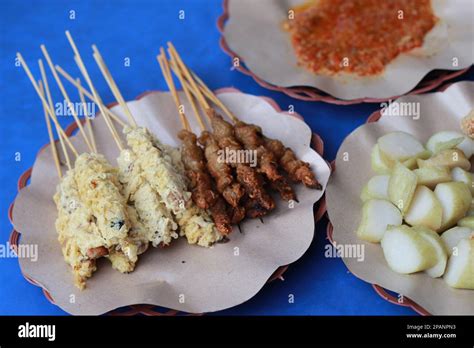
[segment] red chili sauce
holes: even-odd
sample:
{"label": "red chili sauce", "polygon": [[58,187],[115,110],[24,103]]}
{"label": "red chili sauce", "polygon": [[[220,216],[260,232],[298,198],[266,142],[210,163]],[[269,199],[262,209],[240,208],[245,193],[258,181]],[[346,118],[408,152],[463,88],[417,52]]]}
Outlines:
{"label": "red chili sauce", "polygon": [[386,65],[400,54],[422,46],[425,35],[433,28],[437,21],[431,6],[431,0],[316,0],[294,9],[294,18],[286,21],[285,29],[291,33],[291,41],[300,65],[312,72],[318,74],[332,75],[342,72],[365,76],[374,75],[382,73]]}

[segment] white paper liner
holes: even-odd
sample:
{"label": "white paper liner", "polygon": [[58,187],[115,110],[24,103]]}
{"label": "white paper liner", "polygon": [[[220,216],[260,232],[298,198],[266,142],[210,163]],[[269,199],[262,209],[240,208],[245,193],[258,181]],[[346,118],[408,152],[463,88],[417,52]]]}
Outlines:
{"label": "white paper liner", "polygon": [[[20,258],[20,265],[23,273],[36,281],[49,292],[57,305],[67,312],[73,314],[101,314],[121,306],[144,303],[195,313],[217,311],[237,305],[253,297],[262,287],[271,275],[279,266],[289,264],[300,258],[310,245],[314,232],[313,204],[322,197],[323,192],[306,188],[301,185],[293,185],[299,201],[293,209],[289,209],[286,203],[277,198],[277,208],[261,223],[258,219],[247,220],[241,224],[242,233],[235,227],[228,243],[216,245],[209,249],[187,244],[186,239],[180,239],[167,248],[151,249],[140,257],[136,270],[130,274],[121,274],[112,269],[108,261],[100,260],[98,270],[87,283],[87,288],[81,291],[74,287],[71,272],[63,258],[54,225],[57,214],[52,198],[58,181],[49,145],[40,152],[34,164],[30,185],[20,191],[15,201],[13,213],[14,228],[21,233],[21,245],[38,245],[38,260],[34,262],[28,258]],[[310,163],[318,179],[325,188],[330,172],[328,165],[310,146],[311,130],[305,123],[298,119],[277,111],[264,99],[238,92],[218,94],[220,98],[240,119],[263,126],[266,135],[280,139],[294,150],[300,158]],[[137,101],[127,102],[139,125],[147,127],[165,143],[177,146],[176,134],[181,128],[176,109],[169,93],[152,93]],[[118,151],[101,116],[92,121],[98,149],[115,165]],[[194,132],[200,132],[190,107],[185,101],[185,95],[180,95]],[[75,136],[70,139],[79,148],[85,149],[81,137]],[[119,106],[114,106],[113,111],[125,118]]]}
{"label": "white paper liner", "polygon": [[[432,0],[433,9],[440,22],[426,35],[424,47],[400,55],[389,64],[381,75],[376,77],[328,76],[316,75],[297,65],[297,59],[290,41],[290,35],[282,29],[282,24],[288,17],[288,9],[305,2],[304,0],[228,0],[229,19],[224,28],[224,37],[229,47],[242,58],[247,67],[260,78],[276,86],[284,87],[307,86],[315,87],[340,99],[349,100],[363,98],[388,98],[406,93],[415,87],[427,73],[435,69],[460,70],[470,66],[474,61],[473,39],[474,35],[474,3],[470,0]],[[453,59],[457,59],[457,66],[453,66]]]}
{"label": "white paper liner", "polygon": [[369,123],[359,127],[345,139],[338,152],[336,160],[336,170],[332,175],[326,193],[326,198],[329,217],[333,225],[333,240],[340,245],[363,245],[365,249],[365,259],[361,262],[352,257],[343,257],[343,261],[353,274],[363,280],[404,295],[432,314],[439,315],[474,315],[474,291],[450,288],[442,278],[434,279],[423,273],[404,275],[396,273],[389,268],[384,258],[380,244],[369,243],[358,239],[355,232],[361,219],[362,211],[362,203],[359,197],[362,188],[375,173],[371,170],[370,157],[371,150],[379,137],[389,132],[398,130],[408,132],[424,143],[436,132],[447,130],[460,131],[460,121],[474,106],[474,82],[460,82],[449,87],[446,91],[417,96],[406,96],[398,99],[397,102],[420,102],[421,117],[415,121],[413,117],[384,115],[378,122]]}

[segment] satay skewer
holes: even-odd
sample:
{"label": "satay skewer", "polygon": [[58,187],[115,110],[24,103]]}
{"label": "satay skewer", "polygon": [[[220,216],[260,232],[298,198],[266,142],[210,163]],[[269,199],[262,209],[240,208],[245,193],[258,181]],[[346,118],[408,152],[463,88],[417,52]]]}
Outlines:
{"label": "satay skewer", "polygon": [[207,163],[207,169],[216,182],[217,188],[225,200],[232,208],[232,223],[239,223],[245,216],[245,210],[241,203],[241,199],[244,197],[245,191],[241,184],[234,179],[231,167],[229,164],[219,160],[219,154],[220,148],[215,138],[210,133],[206,131],[206,127],[197,108],[194,104],[193,100],[190,94],[191,89],[188,85],[184,83],[184,78],[174,59],[171,59],[170,61],[176,74],[182,85],[184,91],[188,91],[187,95],[193,108],[194,112],[202,131],[200,141],[205,148],[204,152]]}
{"label": "satay skewer", "polygon": [[[182,155],[186,170],[192,189],[192,197],[197,206],[203,209],[209,209],[212,218],[218,231],[223,235],[227,235],[232,232],[231,219],[228,214],[226,204],[222,197],[214,191],[212,184],[212,180],[206,169],[203,150],[196,144],[196,135],[191,131],[187,117],[181,107],[182,106],[173,81],[167,59],[163,50],[161,50],[161,55],[157,57],[161,69],[166,82],[170,90],[182,123],[183,129],[178,135],[182,142]],[[190,99],[191,106],[195,113],[199,112],[192,99]],[[204,125],[200,119],[199,121],[201,128],[205,129]],[[186,97],[190,98],[189,91],[185,90]]]}
{"label": "satay skewer", "polygon": [[[192,78],[190,72],[182,61],[173,45],[169,41],[168,48],[172,63],[175,65],[177,71],[181,71],[187,77],[188,81],[196,93],[195,94],[208,119],[211,124],[213,131],[213,136],[217,139],[219,146],[222,150],[230,150],[237,153],[243,149],[242,145],[239,143],[235,137],[232,125],[224,121],[223,118],[214,111],[207,102],[196,83]],[[250,199],[249,207],[252,209],[247,209],[247,215],[251,217],[258,217],[263,215],[275,208],[275,202],[265,189],[263,179],[257,171],[247,163],[242,163],[238,162],[230,165],[235,168],[237,179],[245,189]],[[207,133],[203,139],[205,141],[207,137]]]}
{"label": "satay skewer", "polygon": [[[189,76],[192,76],[198,82],[201,92],[215,105],[220,108],[227,117],[234,122],[236,133],[240,141],[245,139],[250,140],[248,135],[253,139],[253,143],[244,141],[244,147],[259,147],[263,145],[267,151],[262,149],[265,155],[272,155],[266,152],[271,152],[285,172],[289,175],[292,180],[302,183],[311,188],[321,189],[321,186],[310,169],[308,163],[298,159],[293,151],[285,146],[281,141],[264,136],[260,127],[243,122],[230,111],[225,105],[206,85],[197,75],[188,68],[190,72]],[[273,181],[270,176],[269,179],[275,188],[285,200],[296,199],[289,184],[285,182],[285,179],[274,176]],[[272,169],[271,158],[266,161],[266,168],[271,175],[275,175],[275,168]]]}

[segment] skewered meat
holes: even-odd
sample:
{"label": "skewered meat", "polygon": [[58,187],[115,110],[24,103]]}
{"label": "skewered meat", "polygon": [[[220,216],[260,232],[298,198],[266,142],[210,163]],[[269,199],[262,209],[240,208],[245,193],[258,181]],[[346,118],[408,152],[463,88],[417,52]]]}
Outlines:
{"label": "skewered meat", "polygon": [[186,130],[183,130],[178,133],[178,137],[182,142],[182,146],[181,150],[184,164],[185,164],[186,172],[188,178],[192,189],[192,197],[197,206],[203,209],[207,209],[214,205],[217,198],[217,196],[212,189],[212,179],[206,171],[206,165],[202,149],[196,144],[197,138],[195,134]]}
{"label": "skewered meat", "polygon": [[277,167],[278,165],[277,161],[273,153],[267,150],[264,145],[261,133],[261,128],[255,125],[249,124],[240,121],[235,124],[234,129],[235,136],[240,143],[247,149],[257,151],[257,157],[259,162],[260,172],[264,173],[270,181],[276,181],[282,177],[278,171]]}
{"label": "skewered meat", "polygon": [[291,201],[297,201],[297,199],[296,195],[294,191],[287,181],[285,177],[280,178],[280,179],[273,181],[270,182],[270,186],[273,190],[278,192],[280,196],[283,200],[288,202]]}
{"label": "skewered meat", "polygon": [[238,206],[234,207],[228,207],[228,216],[229,214],[231,220],[231,224],[237,224],[239,223],[245,218],[246,214],[245,207],[243,206]]}
{"label": "skewered meat", "polygon": [[241,198],[244,194],[244,191],[240,184],[234,181],[231,168],[228,164],[220,160],[219,155],[220,148],[216,140],[212,134],[206,131],[203,131],[199,139],[199,143],[205,147],[204,154],[207,160],[207,168],[212,177],[215,179],[218,192],[220,192],[225,200],[233,207],[237,207]]}
{"label": "skewered meat", "polygon": [[244,187],[247,193],[251,199],[256,199],[259,203],[264,209],[270,210],[274,209],[275,205],[274,201],[270,195],[263,189],[264,182],[262,177],[257,174],[253,169],[248,166],[244,165],[238,165],[236,169],[237,175],[238,180]]}
{"label": "skewered meat", "polygon": [[291,149],[284,146],[281,141],[264,137],[264,146],[272,152],[278,160],[281,166],[292,180],[303,183],[306,186],[311,188],[322,189],[322,187],[311,170],[309,163],[299,160]]}
{"label": "skewered meat", "polygon": [[279,193],[281,198],[286,201],[296,200],[296,195],[284,176],[279,173],[278,166],[278,161],[274,153],[265,147],[261,128],[252,124],[247,124],[239,120],[234,127],[235,137],[243,144],[245,148],[256,151],[259,165],[259,172],[264,173],[270,182],[270,187]]}
{"label": "skewered meat", "polygon": [[178,133],[178,137],[182,140],[183,145],[181,151],[188,178],[190,179],[192,191],[192,197],[197,206],[202,209],[209,209],[210,212],[217,229],[221,234],[225,235],[229,234],[232,230],[230,218],[227,213],[227,209],[225,201],[218,195],[214,191],[212,187],[212,180],[206,169],[203,151],[196,143],[197,138],[195,134],[187,130],[183,130]]}
{"label": "skewered meat", "polygon": [[232,232],[232,228],[231,224],[232,222],[227,210],[227,206],[224,200],[219,196],[214,203],[209,209],[211,216],[218,231],[223,235],[227,235]]}
{"label": "skewered meat", "polygon": [[[185,236],[189,244],[196,244],[204,247],[208,247],[221,240],[223,237],[219,231],[206,210],[200,208],[190,199],[186,208],[186,209],[175,214],[176,220],[180,229],[180,235]],[[181,151],[173,147],[157,143],[160,147],[165,155],[170,158],[177,173],[181,178],[182,180],[186,182],[185,166],[183,162]]]}
{"label": "skewered meat", "polygon": [[[236,168],[236,174],[238,182],[243,185],[250,198],[256,198],[261,206],[268,210],[274,209],[275,205],[273,198],[265,191],[263,178],[252,168],[246,164],[240,163],[232,163],[231,165]],[[219,147],[222,149],[226,148],[233,151],[237,151],[242,150],[242,147],[235,137],[233,126],[227,122],[219,115],[214,112],[210,112],[211,119],[211,123],[213,130],[213,136],[217,139]]]}
{"label": "skewered meat", "polygon": [[244,204],[245,208],[246,216],[253,219],[255,218],[259,218],[265,216],[268,212],[268,210],[263,207],[259,202],[257,199],[249,199],[247,198]]}

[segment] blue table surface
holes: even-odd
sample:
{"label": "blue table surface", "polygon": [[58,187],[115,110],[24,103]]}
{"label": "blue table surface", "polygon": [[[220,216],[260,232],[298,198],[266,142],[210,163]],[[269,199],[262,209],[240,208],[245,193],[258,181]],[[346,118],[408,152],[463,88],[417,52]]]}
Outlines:
{"label": "blue table surface", "polygon": [[[6,245],[12,226],[7,217],[7,211],[17,192],[17,178],[32,165],[38,149],[48,141],[41,105],[23,70],[14,63],[17,50],[22,53],[36,77],[40,77],[36,62],[41,56],[39,45],[45,43],[56,63],[79,75],[72,59],[72,54],[64,34],[66,28],[71,31],[95,77],[100,75],[91,56],[90,44],[97,43],[127,101],[148,90],[167,90],[155,59],[159,47],[170,40],[176,45],[185,60],[213,88],[233,86],[247,93],[273,98],[285,110],[291,105],[303,116],[313,131],[321,135],[325,144],[324,158],[333,160],[342,141],[350,132],[363,123],[370,114],[379,108],[379,104],[361,104],[349,106],[340,106],[316,102],[304,102],[262,88],[251,78],[231,69],[230,59],[219,47],[220,36],[215,23],[222,11],[221,0],[138,0],[64,1],[0,0],[0,87],[0,147],[0,244]],[[313,243],[303,257],[292,265],[284,276],[285,280],[269,283],[253,298],[238,306],[215,314],[247,315],[415,315],[414,310],[388,303],[376,294],[371,285],[353,276],[339,258],[324,258],[327,218],[317,224]],[[0,258],[0,315],[62,315],[67,314],[45,298],[41,289],[28,283],[21,274],[17,258]],[[96,78],[98,88],[107,103],[114,100],[103,79]],[[473,69],[457,80],[474,79]],[[125,57],[130,57],[131,67],[124,67]],[[180,10],[184,11],[185,19],[179,19]],[[62,125],[68,124],[72,120],[63,118]],[[70,19],[71,11],[75,11],[75,19]],[[288,301],[291,294],[295,301]],[[59,92],[52,97],[59,98]]]}

